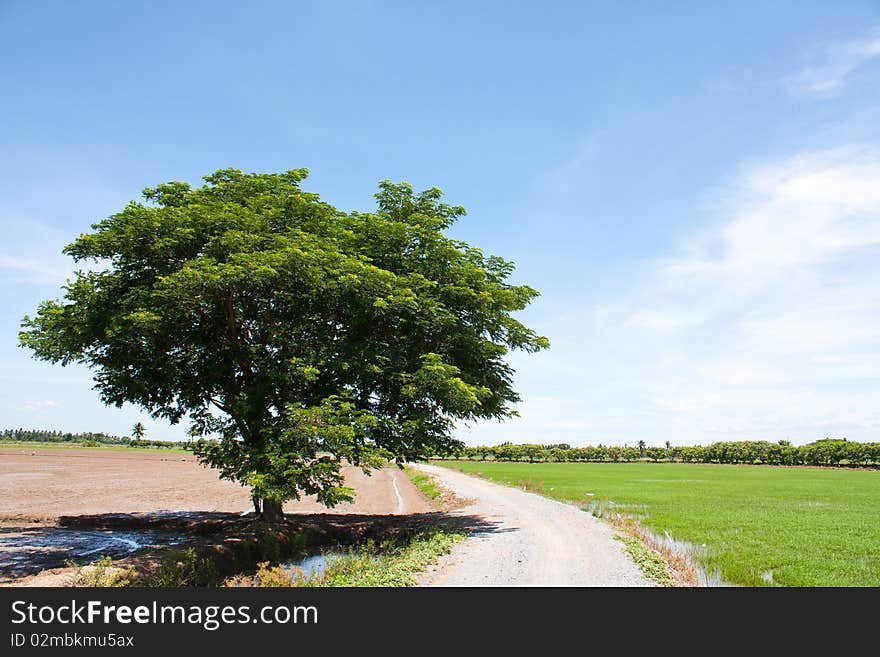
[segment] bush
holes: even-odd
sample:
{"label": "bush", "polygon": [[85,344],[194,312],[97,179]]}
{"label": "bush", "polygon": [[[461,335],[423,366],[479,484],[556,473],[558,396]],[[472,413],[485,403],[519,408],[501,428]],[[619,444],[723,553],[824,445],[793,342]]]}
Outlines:
{"label": "bush", "polygon": [[216,566],[210,558],[199,558],[192,547],[186,550],[171,552],[163,559],[157,571],[145,577],[142,583],[145,586],[156,587],[212,586],[218,584],[219,577]]}
{"label": "bush", "polygon": [[301,586],[302,574],[298,569],[279,565],[271,566],[269,562],[262,562],[257,565],[257,572],[252,576],[241,574],[228,578],[224,582],[224,586],[231,587],[251,587],[255,586],[262,587],[288,588]]}
{"label": "bush", "polygon": [[82,587],[123,587],[131,585],[136,580],[136,573],[133,565],[126,568],[114,566],[112,557],[104,556],[92,565],[80,566],[71,561],[66,562],[68,566],[73,566],[77,568],[72,585]]}

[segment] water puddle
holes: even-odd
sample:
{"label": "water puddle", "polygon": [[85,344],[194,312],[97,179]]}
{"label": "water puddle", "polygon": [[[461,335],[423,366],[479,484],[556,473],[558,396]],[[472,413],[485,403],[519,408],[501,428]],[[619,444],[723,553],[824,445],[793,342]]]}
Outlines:
{"label": "water puddle", "polygon": [[19,576],[38,572],[45,569],[65,566],[68,559],[80,564],[91,563],[106,555],[119,560],[145,548],[161,545],[173,545],[181,542],[181,537],[174,533],[155,530],[100,530],[57,528],[45,528],[25,529],[0,535],[0,576]]}
{"label": "water puddle", "polygon": [[290,562],[283,564],[285,568],[294,575],[296,580],[302,582],[323,575],[329,565],[334,561],[346,555],[341,552],[324,552],[326,553],[313,554],[305,557],[299,560]]}

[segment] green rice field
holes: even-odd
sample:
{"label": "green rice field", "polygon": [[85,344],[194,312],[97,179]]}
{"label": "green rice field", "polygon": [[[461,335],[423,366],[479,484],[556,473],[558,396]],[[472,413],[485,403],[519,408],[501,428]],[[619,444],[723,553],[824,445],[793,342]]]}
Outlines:
{"label": "green rice field", "polygon": [[880,586],[880,471],[836,468],[747,466],[665,463],[521,463],[450,461],[435,463],[510,485],[523,485],[555,499],[571,502],[586,508],[593,504],[639,518],[642,525],[703,549],[702,563],[708,572],[719,574],[726,583],[753,586]]}

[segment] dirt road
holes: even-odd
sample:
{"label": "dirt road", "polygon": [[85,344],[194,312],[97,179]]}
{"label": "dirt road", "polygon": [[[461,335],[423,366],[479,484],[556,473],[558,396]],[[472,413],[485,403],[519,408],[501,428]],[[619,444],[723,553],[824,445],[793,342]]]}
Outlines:
{"label": "dirt road", "polygon": [[418,465],[419,469],[434,476],[458,496],[473,502],[452,513],[481,516],[494,525],[461,543],[422,578],[422,585],[449,586],[652,586],[624,551],[622,542],[614,539],[614,529],[609,525],[574,507],[514,488],[502,486],[438,466]]}

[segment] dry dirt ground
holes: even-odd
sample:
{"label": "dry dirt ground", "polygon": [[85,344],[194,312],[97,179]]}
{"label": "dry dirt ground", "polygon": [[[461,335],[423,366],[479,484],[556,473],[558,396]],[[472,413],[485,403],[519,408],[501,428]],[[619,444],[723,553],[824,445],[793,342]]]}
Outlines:
{"label": "dry dirt ground", "polygon": [[[189,543],[194,533],[205,531],[205,526],[236,524],[236,519],[252,510],[249,491],[236,484],[218,479],[216,471],[201,466],[191,454],[63,448],[1,448],[0,453],[0,582],[9,582],[34,573],[63,565],[68,558],[83,562],[104,554],[120,558],[143,546]],[[311,498],[286,503],[284,509],[289,518],[335,532],[362,534],[396,522],[392,519],[403,514],[429,515],[436,509],[400,470],[389,466],[366,476],[359,468],[345,467],[346,484],[356,489],[356,500],[328,510]],[[46,579],[33,584],[48,584],[53,580]]]}
{"label": "dry dirt ground", "polygon": [[[167,511],[245,512],[253,509],[248,490],[234,483],[219,479],[215,470],[201,466],[191,454],[176,452],[149,452],[76,449],[20,449],[0,448],[0,520],[21,519],[49,519],[70,515]],[[398,468],[385,468],[366,477],[359,468],[345,467],[346,484],[357,491],[356,502],[337,505],[330,513],[386,514],[431,511],[432,507]],[[310,497],[285,504],[285,513],[322,513],[328,510]]]}

